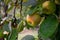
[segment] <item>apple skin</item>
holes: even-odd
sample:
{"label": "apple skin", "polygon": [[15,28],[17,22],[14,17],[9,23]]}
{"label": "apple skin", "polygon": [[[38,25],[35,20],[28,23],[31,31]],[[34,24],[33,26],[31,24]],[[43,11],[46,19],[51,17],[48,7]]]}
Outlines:
{"label": "apple skin", "polygon": [[56,6],[54,2],[50,1],[44,1],[46,2],[42,3],[43,13],[46,14],[51,14],[55,12],[56,8]]}
{"label": "apple skin", "polygon": [[32,26],[36,26],[40,23],[41,19],[41,16],[39,14],[35,13],[32,15],[27,15],[26,20],[28,24]]}

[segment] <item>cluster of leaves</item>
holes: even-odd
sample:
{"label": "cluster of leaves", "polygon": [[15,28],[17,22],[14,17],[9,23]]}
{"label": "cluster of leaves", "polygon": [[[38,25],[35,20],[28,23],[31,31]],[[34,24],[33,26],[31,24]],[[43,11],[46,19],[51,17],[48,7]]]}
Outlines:
{"label": "cluster of leaves", "polygon": [[[16,40],[17,37],[18,37],[18,34],[19,32],[23,31],[24,28],[26,27],[27,28],[29,29],[29,28],[35,28],[35,27],[33,27],[31,25],[28,24],[28,22],[26,21],[26,17],[29,14],[29,15],[34,15],[34,13],[38,12],[38,13],[42,18],[40,19],[41,21],[38,26],[39,26],[38,36],[40,40],[41,38],[45,40],[47,40],[47,38],[51,38],[51,40],[52,40],[53,38],[55,38],[56,32],[58,28],[59,20],[58,20],[59,19],[59,14],[60,12],[59,11],[60,11],[60,8],[59,7],[60,7],[60,4],[56,2],[56,0],[48,0],[48,1],[47,0],[23,0],[23,1],[22,0],[19,0],[17,1],[17,0],[1,0],[0,6],[2,6],[3,7],[3,9],[0,9],[0,10],[4,10],[5,13],[5,15],[3,15],[2,17],[0,17],[1,20],[0,20],[0,26],[2,26],[2,27],[0,27],[1,30],[3,30],[3,31],[1,31],[1,33],[0,33],[1,35],[0,36],[3,35],[4,37],[1,38],[6,38],[6,40]],[[3,34],[4,31],[7,31],[8,32],[8,35],[7,34]],[[12,15],[11,10],[13,11],[14,10],[13,15]],[[12,15],[11,17],[9,15]],[[59,2],[59,0],[57,0]],[[58,5],[57,7],[56,5]],[[19,10],[19,12],[17,10]],[[57,10],[59,10],[57,11]],[[5,16],[3,17],[3,16]],[[14,16],[12,17],[12,16]],[[43,18],[44,17],[44,19]],[[36,19],[38,21],[38,20]],[[42,20],[44,20],[42,21]],[[47,1],[47,2],[46,2]],[[17,11],[17,12],[16,12]],[[10,13],[10,14],[9,13]],[[17,16],[16,16],[17,15]],[[18,15],[19,15],[19,16]],[[18,16],[18,17],[17,17]],[[35,17],[34,17],[35,18]],[[54,39],[55,40],[55,39]],[[57,40],[57,39],[56,40]]]}

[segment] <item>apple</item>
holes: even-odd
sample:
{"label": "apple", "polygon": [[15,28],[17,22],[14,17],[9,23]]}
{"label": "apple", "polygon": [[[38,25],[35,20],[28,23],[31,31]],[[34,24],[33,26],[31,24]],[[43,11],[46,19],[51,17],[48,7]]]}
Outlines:
{"label": "apple", "polygon": [[31,15],[27,15],[26,20],[29,25],[33,26],[37,26],[39,24],[41,20],[41,16],[39,14],[35,13]]}
{"label": "apple", "polygon": [[54,2],[50,1],[44,1],[46,2],[42,3],[43,13],[46,14],[51,14],[55,12],[56,8],[56,6]]}

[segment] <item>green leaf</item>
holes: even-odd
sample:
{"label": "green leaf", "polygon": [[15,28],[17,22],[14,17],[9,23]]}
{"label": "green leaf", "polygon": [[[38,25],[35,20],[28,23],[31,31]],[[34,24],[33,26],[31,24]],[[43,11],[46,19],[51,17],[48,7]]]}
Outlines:
{"label": "green leaf", "polygon": [[37,11],[38,4],[37,6],[33,8],[32,6],[32,8],[28,8],[26,12],[25,13],[30,15]]}
{"label": "green leaf", "polygon": [[56,30],[58,26],[58,22],[57,18],[53,15],[51,15],[47,16],[47,17],[42,23],[40,26],[39,31],[39,37],[42,36],[40,37],[47,38],[53,35],[53,34]]}
{"label": "green leaf", "polygon": [[10,32],[9,27],[8,25],[10,24],[6,21],[5,21],[3,26],[3,30]]}
{"label": "green leaf", "polygon": [[56,40],[60,40],[60,23],[59,23],[57,32],[55,36],[55,38]]}
{"label": "green leaf", "polygon": [[7,13],[8,12],[13,9],[14,6],[12,4],[11,7],[7,9]]}
{"label": "green leaf", "polygon": [[3,36],[3,30],[0,29],[0,38],[3,38],[4,34]]}
{"label": "green leaf", "polygon": [[4,0],[4,2],[6,5],[13,0]]}
{"label": "green leaf", "polygon": [[21,32],[24,28],[24,24],[22,20],[18,25],[17,27],[19,28],[17,28],[18,32]]}
{"label": "green leaf", "polygon": [[42,6],[39,4],[33,7],[28,8],[30,7],[28,7],[25,12],[25,14],[29,14],[30,15],[35,13],[36,12],[41,12],[38,14],[41,14],[42,10]]}
{"label": "green leaf", "polygon": [[11,33],[11,35],[9,39],[7,40],[16,40],[16,39],[18,35],[17,29],[13,29]]}

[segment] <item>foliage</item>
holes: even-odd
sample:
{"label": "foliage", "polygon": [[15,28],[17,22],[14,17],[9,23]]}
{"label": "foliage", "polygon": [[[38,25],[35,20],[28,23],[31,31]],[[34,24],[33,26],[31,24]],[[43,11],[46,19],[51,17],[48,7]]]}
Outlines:
{"label": "foliage", "polygon": [[[38,36],[40,40],[42,37],[42,39],[45,40],[48,38],[52,40],[54,39],[55,40],[59,40],[59,36],[60,34],[58,35],[57,35],[59,31],[59,27],[60,25],[58,25],[60,22],[60,1],[58,0],[47,0],[49,1],[45,0],[0,0],[0,38],[4,38],[2,39],[6,38],[6,40],[16,40],[17,36],[18,38],[18,33],[24,30],[24,28],[30,29],[30,28],[34,29],[32,28],[37,28],[35,27],[38,26],[39,26]],[[29,24],[27,21],[28,20],[33,21],[31,22],[35,24],[33,25],[36,25],[36,26],[34,26],[30,25]],[[26,19],[27,15],[30,15],[31,16],[30,20],[29,18],[27,19]],[[35,16],[38,14],[40,16]],[[44,16],[45,19],[43,19]],[[39,18],[40,17],[42,18]]]}

